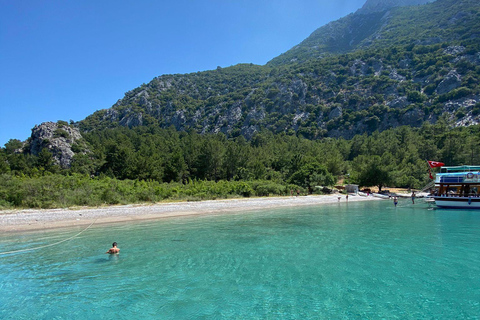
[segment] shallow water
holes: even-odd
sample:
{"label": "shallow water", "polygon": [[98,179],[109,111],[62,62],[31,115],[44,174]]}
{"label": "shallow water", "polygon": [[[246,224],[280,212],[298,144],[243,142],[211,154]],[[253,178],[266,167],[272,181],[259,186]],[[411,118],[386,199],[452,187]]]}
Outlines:
{"label": "shallow water", "polygon": [[[480,211],[442,210],[429,210],[426,204],[419,203],[413,206],[406,199],[395,209],[390,201],[333,204],[305,208],[273,210],[216,216],[177,218],[152,222],[118,224],[111,226],[93,226],[74,240],[40,250],[0,256],[0,319],[334,319],[478,319],[480,312]],[[47,232],[0,236],[0,252],[53,243],[72,236],[83,229],[79,228]],[[104,254],[114,240],[122,250],[120,255]]]}

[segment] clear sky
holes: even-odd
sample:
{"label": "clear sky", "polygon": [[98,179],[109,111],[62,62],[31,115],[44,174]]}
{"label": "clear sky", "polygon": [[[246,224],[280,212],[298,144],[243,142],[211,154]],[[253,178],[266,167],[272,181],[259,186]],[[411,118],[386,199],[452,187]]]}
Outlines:
{"label": "clear sky", "polygon": [[0,147],[11,139],[27,140],[34,125],[49,121],[68,120],[80,121],[97,110],[109,108],[128,91],[163,74],[187,73],[226,67],[240,63],[263,64],[299,43],[324,24],[342,17],[359,9],[366,0],[236,0],[168,0],[80,0],[76,1],[56,0],[0,0]]}

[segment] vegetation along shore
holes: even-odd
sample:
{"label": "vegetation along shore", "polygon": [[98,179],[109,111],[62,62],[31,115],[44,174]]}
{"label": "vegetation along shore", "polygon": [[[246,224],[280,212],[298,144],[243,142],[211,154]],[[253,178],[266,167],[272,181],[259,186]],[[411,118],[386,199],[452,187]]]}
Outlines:
{"label": "vegetation along shore", "polygon": [[132,129],[121,128],[106,129],[102,135],[96,135],[89,143],[96,152],[96,157],[88,157],[81,154],[75,157],[70,168],[64,170],[54,162],[50,154],[36,156],[15,153],[9,142],[1,154],[9,162],[1,162],[3,172],[0,176],[0,205],[2,209],[21,208],[62,208],[74,206],[93,206],[164,201],[169,200],[199,200],[262,196],[286,196],[298,191],[302,194],[322,193],[320,186],[334,186],[341,178],[343,184],[354,183],[364,186],[394,186],[406,188],[421,188],[429,182],[426,158],[440,158],[449,163],[480,162],[480,146],[476,138],[480,134],[478,126],[462,127],[450,130],[446,123],[426,124],[419,128],[401,127],[369,135],[358,135],[351,140],[337,139],[310,140],[300,137],[267,132],[258,134],[249,142],[242,138],[228,139],[222,134],[201,135],[194,133],[180,133],[173,130],[143,127]]}

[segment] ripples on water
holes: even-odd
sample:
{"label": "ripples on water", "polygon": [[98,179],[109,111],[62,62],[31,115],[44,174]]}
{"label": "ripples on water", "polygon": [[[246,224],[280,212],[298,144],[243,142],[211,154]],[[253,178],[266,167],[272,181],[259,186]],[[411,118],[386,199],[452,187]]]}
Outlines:
{"label": "ripples on water", "polygon": [[[95,226],[71,241],[37,251],[0,256],[0,319],[288,319],[324,319],[341,318],[354,319],[431,318],[454,319],[477,318],[480,313],[480,211],[429,210],[425,204],[405,205],[395,209],[391,202],[376,202],[325,205],[320,207],[275,210],[218,216],[180,218],[151,222]],[[0,237],[0,252],[49,244],[74,235],[82,229],[66,229],[54,232],[30,233],[14,237],[10,235]],[[104,255],[114,240],[122,250],[120,255]]]}

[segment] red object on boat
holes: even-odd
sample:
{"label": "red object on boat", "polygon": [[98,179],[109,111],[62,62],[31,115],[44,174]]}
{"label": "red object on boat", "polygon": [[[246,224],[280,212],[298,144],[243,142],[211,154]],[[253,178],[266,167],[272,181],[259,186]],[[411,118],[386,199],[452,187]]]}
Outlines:
{"label": "red object on boat", "polygon": [[445,165],[444,163],[435,161],[427,161],[429,166],[431,167],[429,168],[441,167]]}

